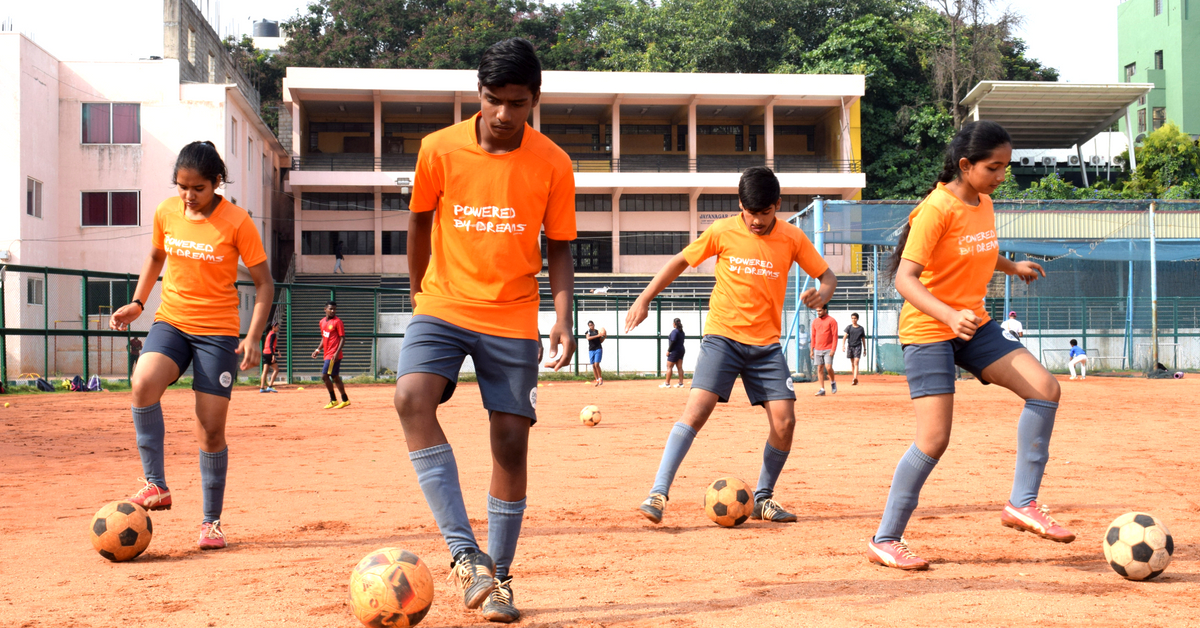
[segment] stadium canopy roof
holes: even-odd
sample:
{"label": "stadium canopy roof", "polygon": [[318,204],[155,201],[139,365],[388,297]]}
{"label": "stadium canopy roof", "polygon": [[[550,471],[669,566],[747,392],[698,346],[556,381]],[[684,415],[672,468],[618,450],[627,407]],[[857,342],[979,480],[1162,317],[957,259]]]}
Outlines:
{"label": "stadium canopy roof", "polygon": [[1105,130],[1126,114],[1130,105],[1153,88],[1153,83],[1084,84],[1024,81],[982,81],[975,86],[960,103],[971,111],[974,120],[991,120],[1004,126],[1012,136],[1014,147],[1022,149],[1043,149],[1066,148],[1083,144]]}

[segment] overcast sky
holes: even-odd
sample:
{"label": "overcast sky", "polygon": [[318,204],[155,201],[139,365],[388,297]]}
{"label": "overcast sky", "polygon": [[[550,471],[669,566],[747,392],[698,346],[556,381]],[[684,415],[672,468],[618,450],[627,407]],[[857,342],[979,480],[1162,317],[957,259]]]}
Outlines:
{"label": "overcast sky", "polygon": [[[133,59],[162,54],[162,0],[46,0],[34,1],[6,0],[0,4],[0,20],[11,19],[15,29],[31,35],[38,44],[62,60],[99,59]],[[1060,71],[1062,80],[1081,83],[1118,81],[1119,74],[1116,64],[1116,6],[1123,0],[1012,0],[1010,5],[1026,17],[1020,35],[1029,43],[1029,55]],[[263,19],[285,20],[307,6],[306,0],[195,0],[217,22],[217,13],[224,33],[250,33],[252,21]],[[99,8],[118,6],[123,10],[103,10]]]}

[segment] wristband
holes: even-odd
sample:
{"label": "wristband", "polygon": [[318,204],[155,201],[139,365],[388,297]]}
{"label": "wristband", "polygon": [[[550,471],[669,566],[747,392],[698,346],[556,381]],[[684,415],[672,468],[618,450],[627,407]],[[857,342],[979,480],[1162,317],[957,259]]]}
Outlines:
{"label": "wristband", "polygon": [[136,299],[132,299],[131,303],[137,304],[142,311],[144,311],[145,307],[141,300]]}

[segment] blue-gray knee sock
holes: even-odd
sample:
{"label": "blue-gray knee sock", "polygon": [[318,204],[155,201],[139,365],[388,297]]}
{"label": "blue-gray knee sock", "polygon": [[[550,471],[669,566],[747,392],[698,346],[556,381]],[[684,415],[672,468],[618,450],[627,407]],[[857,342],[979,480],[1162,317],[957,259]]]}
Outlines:
{"label": "blue-gray knee sock", "polygon": [[790,452],[778,450],[768,443],[764,446],[763,457],[763,463],[757,488],[755,492],[755,502],[773,497],[773,490],[786,462]]}
{"label": "blue-gray knee sock", "polygon": [[895,471],[885,509],[880,526],[874,537],[875,542],[897,541],[901,539],[912,513],[918,505],[920,490],[938,461],[924,453],[913,443],[901,459]]}
{"label": "blue-gray knee sock", "polygon": [[667,495],[676,473],[696,436],[696,431],[685,423],[676,422],[670,432],[651,492]]}
{"label": "blue-gray knee sock", "polygon": [[165,427],[160,403],[155,403],[146,407],[132,407],[132,412],[136,435],[138,449],[143,468],[143,473],[147,481],[166,490],[165,475],[164,450]]}
{"label": "blue-gray knee sock", "polygon": [[223,509],[223,502],[225,490],[228,461],[228,447],[219,452],[213,453],[200,450],[200,464],[203,499],[204,522],[211,522],[219,520]]}
{"label": "blue-gray knee sock", "polygon": [[451,446],[447,443],[408,453],[416,471],[419,484],[439,528],[453,557],[464,551],[478,551],[478,544],[472,531],[460,487],[458,470]]}
{"label": "blue-gray knee sock", "polygon": [[1048,445],[1052,434],[1058,403],[1032,399],[1026,401],[1018,423],[1018,435],[1017,455],[1014,480],[1009,502],[1014,506],[1021,508],[1027,506],[1037,498],[1040,486],[1048,459]]}
{"label": "blue-gray knee sock", "polygon": [[526,502],[526,498],[513,502],[502,501],[488,494],[488,553],[495,563],[495,577],[501,580],[506,579],[513,561],[521,530]]}

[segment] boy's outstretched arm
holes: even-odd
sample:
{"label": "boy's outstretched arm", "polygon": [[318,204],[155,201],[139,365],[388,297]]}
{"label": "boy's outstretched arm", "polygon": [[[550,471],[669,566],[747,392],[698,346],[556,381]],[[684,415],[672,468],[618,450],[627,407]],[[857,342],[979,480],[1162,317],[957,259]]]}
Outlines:
{"label": "boy's outstretched arm", "polygon": [[680,276],[689,265],[682,252],[673,257],[655,276],[627,312],[624,330],[627,334],[644,321],[648,314],[649,303],[664,289]]}
{"label": "boy's outstretched arm", "polygon": [[556,321],[549,335],[550,355],[546,366],[558,370],[567,365],[575,350],[574,332],[571,322],[571,309],[574,284],[574,262],[570,249],[570,242],[551,239],[547,238],[547,250],[549,281],[555,307]]}
{"label": "boy's outstretched arm", "polygon": [[800,295],[802,303],[809,308],[814,309],[829,302],[835,292],[837,283],[837,275],[830,269],[826,269],[822,275],[817,278],[820,283],[820,290],[810,288]]}

